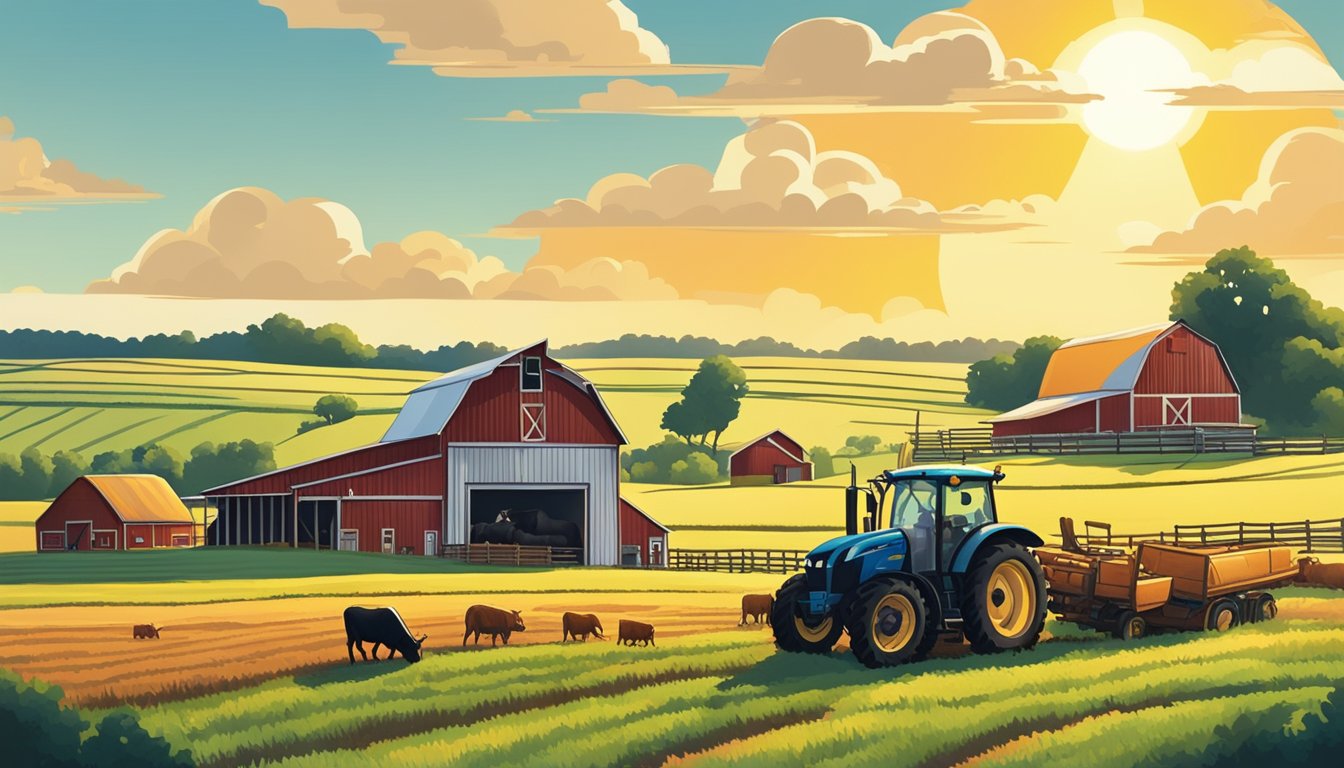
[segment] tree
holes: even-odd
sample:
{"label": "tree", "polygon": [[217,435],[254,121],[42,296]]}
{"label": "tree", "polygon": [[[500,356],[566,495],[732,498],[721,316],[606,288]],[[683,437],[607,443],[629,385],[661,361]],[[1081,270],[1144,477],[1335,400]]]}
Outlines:
{"label": "tree", "polygon": [[682,436],[689,444],[692,437],[698,436],[700,445],[704,446],[709,436],[713,435],[711,451],[717,456],[720,435],[739,416],[741,400],[748,392],[745,373],[725,355],[714,355],[704,359],[682,392],[682,400],[669,406],[663,417],[664,428]]}
{"label": "tree", "polygon": [[1339,387],[1330,387],[1320,391],[1312,400],[1312,407],[1319,416],[1319,423],[1325,434],[1336,435],[1344,434],[1344,390]]}
{"label": "tree", "polygon": [[1002,354],[972,364],[968,372],[966,401],[975,406],[1001,411],[1011,410],[1037,398],[1046,367],[1054,351],[1062,344],[1064,340],[1051,336],[1038,336],[1027,339],[1023,346],[1010,355]]}
{"label": "tree", "polygon": [[678,401],[670,404],[664,412],[660,425],[661,428],[682,438],[688,446],[692,444],[692,438],[697,435],[703,434],[702,422],[684,401]]}
{"label": "tree", "polygon": [[854,454],[859,456],[868,455],[872,453],[880,443],[880,438],[873,435],[866,435],[862,436],[851,436],[846,439],[846,447],[852,449]]}
{"label": "tree", "polygon": [[194,494],[208,488],[275,470],[274,449],[271,443],[257,443],[247,439],[237,442],[231,442],[218,445],[208,442],[203,443],[193,448],[191,457],[184,466],[182,486],[187,493]]}
{"label": "tree", "polygon": [[74,451],[60,450],[51,456],[52,472],[47,495],[54,497],[66,489],[75,479],[90,472],[89,462],[80,454]]}
{"label": "tree", "polygon": [[334,424],[351,418],[358,412],[358,403],[352,398],[346,395],[331,394],[320,397],[313,408],[313,413],[323,420],[328,424]]}
{"label": "tree", "polygon": [[818,478],[830,476],[836,474],[832,454],[827,448],[821,446],[817,446],[808,451],[813,464],[813,474],[814,478]]}
{"label": "tree", "polygon": [[51,485],[51,479],[53,467],[51,461],[35,447],[29,447],[20,454],[20,465],[22,476],[21,486],[18,491],[21,498],[30,499],[42,499],[46,497]]}

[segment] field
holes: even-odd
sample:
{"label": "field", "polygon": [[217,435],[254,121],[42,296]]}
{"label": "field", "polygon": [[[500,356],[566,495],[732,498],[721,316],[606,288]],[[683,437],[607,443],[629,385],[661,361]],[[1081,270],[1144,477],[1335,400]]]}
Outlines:
{"label": "field", "polygon": [[[391,422],[408,392],[438,374],[426,372],[296,366],[218,361],[127,360],[0,361],[0,451],[15,454],[33,446],[49,454],[61,449],[76,450],[87,456],[157,442],[185,454],[200,442],[248,439],[276,444],[276,461],[283,466],[378,440]],[[922,424],[969,426],[986,414],[963,403],[965,365],[812,360],[787,358],[740,358],[753,390],[724,442],[741,442],[780,426],[793,431],[804,444],[839,448],[850,434],[871,433],[889,441],[903,440],[916,408],[924,412]],[[676,398],[699,362],[691,360],[567,360],[596,383],[634,445],[646,445],[662,438],[658,425],[663,409]],[[296,435],[297,425],[310,418],[314,401],[326,393],[345,393],[357,399],[361,414],[347,422]]]}
{"label": "field", "polygon": [[[1129,765],[1151,759],[1164,764],[1214,764],[1245,743],[1274,738],[1336,693],[1344,657],[1344,593],[1300,588],[1282,589],[1279,620],[1216,634],[1166,634],[1127,644],[1051,621],[1037,650],[993,657],[971,655],[962,643],[941,644],[927,663],[878,672],[863,669],[844,650],[820,658],[777,654],[764,627],[737,627],[739,594],[773,588],[781,577],[578,569],[340,575],[364,564],[359,555],[324,553],[293,562],[295,552],[198,552],[112,554],[74,574],[14,554],[0,558],[0,665],[62,684],[70,699],[92,709],[134,704],[147,730],[191,751],[204,765],[367,766],[406,765],[730,765],[850,763],[1028,765],[1065,760],[1088,765]],[[396,604],[415,632],[428,632],[426,660],[414,666],[399,660],[347,665],[339,612],[348,604]],[[560,645],[558,613],[573,607],[598,612],[610,633],[622,616],[647,620],[659,627],[655,648],[627,648],[603,641]],[[460,616],[472,601],[521,609],[528,627],[508,648],[460,648]],[[229,565],[255,573],[255,580],[170,581],[185,559],[205,557],[199,573],[214,576]],[[133,641],[128,624],[152,621],[163,627],[161,641]],[[17,574],[26,569],[38,583],[87,578],[100,583],[18,584]],[[141,575],[139,584],[109,584],[120,568]],[[100,605],[58,605],[76,596],[94,598]]]}

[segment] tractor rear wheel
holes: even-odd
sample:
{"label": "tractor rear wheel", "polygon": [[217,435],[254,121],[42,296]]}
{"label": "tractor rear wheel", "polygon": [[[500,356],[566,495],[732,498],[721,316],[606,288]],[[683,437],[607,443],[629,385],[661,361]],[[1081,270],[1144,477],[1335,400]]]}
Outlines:
{"label": "tractor rear wheel", "polygon": [[1045,579],[1038,561],[1025,547],[1013,542],[1004,542],[982,548],[976,555],[964,580],[961,607],[964,633],[976,653],[991,653],[1033,647],[1039,639],[1046,618],[1046,596]]}
{"label": "tractor rear wheel", "polygon": [[1206,615],[1205,628],[1210,631],[1226,631],[1240,624],[1240,612],[1238,603],[1232,598],[1222,598],[1213,602],[1210,606]]}
{"label": "tractor rear wheel", "polygon": [[857,659],[867,667],[874,668],[898,665],[918,658],[927,653],[937,634],[929,631],[927,609],[918,589],[906,582],[893,579],[874,579],[860,586],[853,600],[846,621],[852,651]]}
{"label": "tractor rear wheel", "polygon": [[802,609],[802,604],[808,593],[805,577],[801,574],[788,578],[778,591],[770,613],[770,621],[777,647],[786,652],[822,654],[830,652],[838,640],[843,628],[842,624],[831,614],[818,621],[809,619]]}

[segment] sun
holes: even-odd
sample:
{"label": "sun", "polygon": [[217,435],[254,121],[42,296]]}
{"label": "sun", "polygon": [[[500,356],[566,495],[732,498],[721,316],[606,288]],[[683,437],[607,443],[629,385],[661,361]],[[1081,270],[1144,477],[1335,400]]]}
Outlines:
{"label": "sun", "polygon": [[1143,30],[1119,31],[1103,38],[1087,51],[1077,69],[1077,74],[1085,81],[1088,91],[1104,98],[1085,104],[1082,110],[1083,125],[1091,135],[1117,148],[1133,152],[1148,151],[1168,144],[1179,138],[1194,116],[1194,109],[1169,105],[1173,95],[1162,91],[1198,85],[1203,80],[1176,46],[1158,34]]}

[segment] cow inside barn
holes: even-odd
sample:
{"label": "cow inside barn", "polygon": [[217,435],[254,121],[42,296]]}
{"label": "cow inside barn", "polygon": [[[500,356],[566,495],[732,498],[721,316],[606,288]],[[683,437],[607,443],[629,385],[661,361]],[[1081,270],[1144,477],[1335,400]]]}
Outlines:
{"label": "cow inside barn", "polygon": [[377,661],[379,646],[389,647],[389,659],[399,652],[408,663],[418,662],[421,658],[421,647],[428,635],[414,638],[396,609],[388,607],[370,608],[351,606],[346,609],[343,615],[347,638],[347,647],[350,664],[355,664],[354,651],[357,647],[364,661],[369,659],[362,644],[367,641],[374,643],[372,651],[373,659]]}

